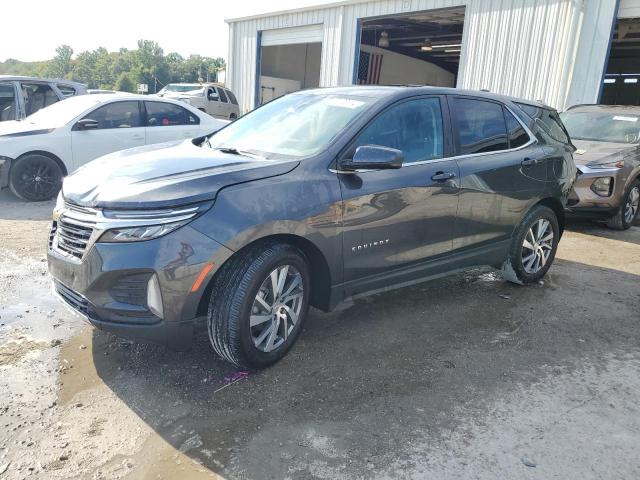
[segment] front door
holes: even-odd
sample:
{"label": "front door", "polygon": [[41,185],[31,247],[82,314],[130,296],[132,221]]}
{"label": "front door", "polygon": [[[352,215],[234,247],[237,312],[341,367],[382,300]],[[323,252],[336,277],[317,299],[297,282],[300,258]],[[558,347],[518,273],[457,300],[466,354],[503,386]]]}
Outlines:
{"label": "front door", "polygon": [[382,145],[403,151],[405,160],[401,169],[366,171],[351,173],[338,173],[343,200],[344,281],[349,282],[390,273],[395,270],[447,252],[452,248],[453,229],[458,200],[458,168],[455,160],[449,159],[448,124],[443,115],[442,98],[434,96],[407,100],[392,106],[383,112],[365,128],[346,155],[352,155],[358,145]]}
{"label": "front door", "polygon": [[90,129],[82,129],[77,122],[72,129],[72,146],[74,169],[101,156],[117,151],[144,145],[145,141],[145,128],[141,119],[141,113],[138,101],[116,101],[99,107],[84,116],[83,120],[93,120],[98,123]]}
{"label": "front door", "polygon": [[458,153],[457,161],[460,168],[460,198],[455,230],[454,250],[509,239],[516,224],[531,205],[531,200],[544,190],[546,179],[546,166],[543,161],[544,152],[509,110],[499,103],[483,99],[464,97],[451,97],[449,101],[452,125]]}

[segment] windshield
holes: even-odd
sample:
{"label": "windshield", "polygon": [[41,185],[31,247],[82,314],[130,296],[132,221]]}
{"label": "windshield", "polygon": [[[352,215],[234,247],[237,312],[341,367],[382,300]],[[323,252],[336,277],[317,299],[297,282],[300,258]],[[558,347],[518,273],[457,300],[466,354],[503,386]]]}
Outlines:
{"label": "windshield", "polygon": [[61,126],[65,124],[88,109],[92,106],[97,104],[101,101],[98,95],[80,95],[82,96],[71,97],[42,109],[27,117],[24,121],[30,123],[48,124],[52,127]]}
{"label": "windshield", "polygon": [[169,84],[161,90],[164,92],[189,93],[196,93],[203,90],[205,88],[201,85],[187,85],[173,84]]}
{"label": "windshield", "polygon": [[622,143],[628,143],[637,144],[640,140],[640,124],[639,115],[634,114],[607,112],[573,112],[569,111],[561,114],[562,120],[572,139]]}
{"label": "windshield", "polygon": [[294,158],[312,156],[326,149],[334,138],[354,119],[377,99],[368,97],[320,93],[315,93],[300,93],[283,96],[240,118],[215,134],[209,141],[212,148],[229,148],[252,153],[268,158],[285,156]]}

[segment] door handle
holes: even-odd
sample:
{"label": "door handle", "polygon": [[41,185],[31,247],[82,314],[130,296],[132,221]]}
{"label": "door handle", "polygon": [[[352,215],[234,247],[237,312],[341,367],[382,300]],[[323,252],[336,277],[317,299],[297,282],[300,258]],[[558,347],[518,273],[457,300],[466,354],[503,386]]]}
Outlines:
{"label": "door handle", "polygon": [[537,164],[538,163],[538,159],[527,157],[522,160],[521,165],[525,167],[533,166]]}
{"label": "door handle", "polygon": [[430,178],[434,181],[443,182],[452,179],[456,177],[456,174],[452,172],[443,172],[441,171],[436,173]]}

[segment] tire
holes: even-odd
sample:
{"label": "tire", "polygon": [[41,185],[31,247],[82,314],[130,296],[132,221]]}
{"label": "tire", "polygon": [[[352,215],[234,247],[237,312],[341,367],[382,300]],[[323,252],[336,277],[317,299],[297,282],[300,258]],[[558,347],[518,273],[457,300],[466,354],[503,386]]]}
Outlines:
{"label": "tire", "polygon": [[640,205],[640,181],[636,180],[630,186],[626,192],[621,202],[618,214],[607,221],[606,225],[610,228],[618,230],[625,230],[630,228],[635,220],[637,219]]}
{"label": "tire", "polygon": [[58,193],[62,184],[63,172],[59,165],[55,160],[48,156],[43,154],[27,154],[16,161],[12,164],[9,176],[9,186],[14,195],[26,201],[45,201],[54,198]]}
{"label": "tire", "polygon": [[[508,257],[502,269],[506,280],[520,284],[528,284],[538,282],[548,271],[554,260],[560,237],[558,220],[554,211],[547,207],[538,204],[524,218],[516,230],[514,234]],[[543,228],[542,234],[538,236],[539,228]],[[549,240],[549,235],[552,231],[553,235]]]}
{"label": "tire", "polygon": [[[287,244],[275,243],[263,243],[243,252],[222,267],[215,278],[209,305],[207,322],[210,341],[215,352],[224,359],[240,367],[251,369],[265,368],[283,358],[295,342],[301,331],[308,312],[308,302],[311,284],[309,267],[305,256],[296,248]],[[284,281],[279,295],[273,296],[272,272],[276,272],[277,286],[284,270]],[[295,296],[297,300],[285,301]],[[298,319],[293,322],[294,315]],[[292,286],[291,292],[286,291]],[[284,300],[280,295],[286,295]],[[270,329],[265,336],[265,330]]]}
{"label": "tire", "polygon": [[232,121],[237,119],[237,115],[235,113],[231,113],[229,119],[230,117],[231,122]]}

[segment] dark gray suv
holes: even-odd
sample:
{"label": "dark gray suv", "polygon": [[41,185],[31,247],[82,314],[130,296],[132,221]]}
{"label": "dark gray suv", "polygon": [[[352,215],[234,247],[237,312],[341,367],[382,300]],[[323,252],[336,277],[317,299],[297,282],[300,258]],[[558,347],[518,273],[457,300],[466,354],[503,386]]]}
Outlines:
{"label": "dark gray suv", "polygon": [[314,89],[283,96],[248,114],[209,137],[130,150],[101,157],[66,178],[55,209],[47,259],[56,290],[63,300],[97,327],[119,334],[164,343],[180,349],[188,346],[198,325],[206,326],[215,352],[232,363],[252,368],[266,367],[284,356],[301,332],[309,305],[328,311],[345,299],[408,285],[472,266],[487,265],[502,269],[507,279],[519,283],[537,282],[551,266],[563,228],[565,201],[576,175],[571,144],[555,111],[543,105],[485,93],[430,87],[372,87]]}

